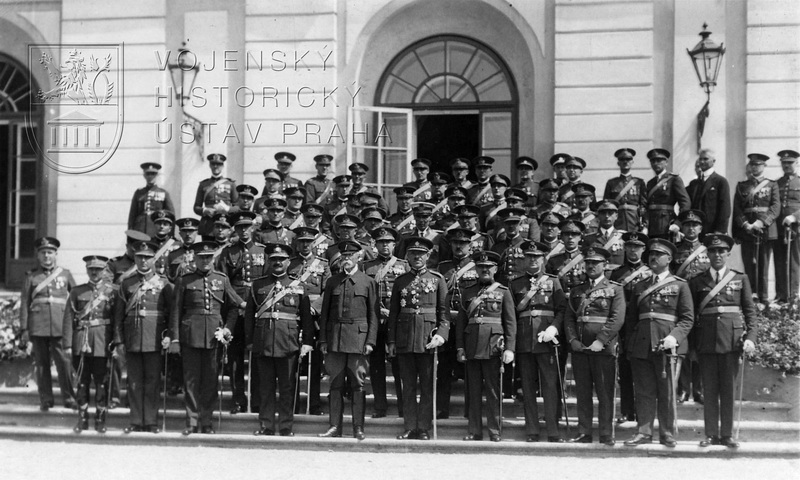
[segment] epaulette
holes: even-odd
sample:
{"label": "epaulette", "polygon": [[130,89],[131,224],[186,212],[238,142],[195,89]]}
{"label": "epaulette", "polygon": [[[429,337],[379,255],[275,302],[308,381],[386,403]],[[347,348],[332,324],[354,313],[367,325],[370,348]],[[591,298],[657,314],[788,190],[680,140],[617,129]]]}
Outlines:
{"label": "epaulette", "polygon": [[228,278],[228,276],[224,273],[220,271],[216,270],[215,270],[211,273],[215,273],[218,274],[223,277]]}
{"label": "epaulette", "polygon": [[555,275],[548,273],[545,272],[543,275],[544,276],[554,278],[558,278],[557,275]]}
{"label": "epaulette", "polygon": [[612,280],[609,279],[608,282],[613,285],[622,287],[622,284],[616,281]]}
{"label": "epaulette", "polygon": [[738,271],[740,270],[732,269],[730,270],[733,271],[735,273],[739,274],[744,275],[744,272]]}
{"label": "epaulette", "polygon": [[614,271],[622,267],[620,266],[622,265],[614,264],[607,264],[607,267],[603,270],[608,271]]}
{"label": "epaulette", "polygon": [[257,246],[262,247],[266,247],[266,245],[259,242],[255,242],[254,240],[254,245]]}
{"label": "epaulette", "polygon": [[439,272],[435,270],[431,269],[427,269],[427,271],[439,277],[444,278],[442,274]]}
{"label": "epaulette", "polygon": [[235,183],[235,180],[231,179],[232,178],[224,177],[229,181]]}
{"label": "epaulette", "polygon": [[676,275],[673,275],[673,279],[674,278],[679,281],[684,282],[688,281],[687,280],[683,278]]}
{"label": "epaulette", "polygon": [[523,277],[527,276],[526,272],[521,274],[517,275],[511,279],[511,281],[515,281]]}

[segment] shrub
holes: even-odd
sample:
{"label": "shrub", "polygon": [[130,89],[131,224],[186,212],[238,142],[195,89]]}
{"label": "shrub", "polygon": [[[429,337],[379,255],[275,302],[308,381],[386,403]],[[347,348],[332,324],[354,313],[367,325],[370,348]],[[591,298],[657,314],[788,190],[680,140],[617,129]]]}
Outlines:
{"label": "shrub", "polygon": [[779,304],[774,303],[765,307],[761,306],[757,326],[758,332],[755,353],[748,358],[761,366],[780,370],[788,375],[795,375],[800,374],[800,297],[792,302]]}
{"label": "shrub", "polygon": [[0,361],[26,358],[30,355],[32,346],[29,342],[25,349],[20,349],[20,305],[19,298],[15,298],[8,299],[0,299]]}

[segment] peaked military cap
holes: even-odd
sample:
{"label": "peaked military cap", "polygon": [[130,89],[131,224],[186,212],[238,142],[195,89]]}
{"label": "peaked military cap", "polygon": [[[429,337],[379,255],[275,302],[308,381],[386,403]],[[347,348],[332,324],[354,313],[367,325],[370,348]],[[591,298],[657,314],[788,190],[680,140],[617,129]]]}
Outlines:
{"label": "peaked military cap", "polygon": [[582,182],[576,184],[572,186],[572,190],[576,197],[585,196],[593,196],[596,190],[593,185],[586,183]]}
{"label": "peaked military cap", "polygon": [[674,257],[677,251],[675,245],[671,242],[667,240],[659,238],[653,238],[648,241],[647,247],[650,252],[659,252],[663,253],[668,254]]}
{"label": "peaked military cap", "polygon": [[349,214],[340,214],[333,219],[339,227],[356,228],[359,226],[360,221],[356,216]]}
{"label": "peaked military cap", "polygon": [[298,187],[295,186],[284,189],[283,193],[286,198],[305,198],[305,193],[306,195],[305,189]]}
{"label": "peaked military cap", "polygon": [[150,217],[153,222],[165,221],[171,224],[175,224],[175,215],[171,211],[167,210],[158,210],[152,213],[151,213]]}
{"label": "peaked military cap", "polygon": [[599,245],[594,245],[583,248],[584,261],[608,261],[610,257],[610,252],[606,249]]}
{"label": "peaked military cap", "polygon": [[615,150],[614,156],[620,160],[625,159],[632,159],[636,155],[636,151],[630,148],[621,148],[616,151]]}
{"label": "peaked military cap", "polygon": [[363,220],[372,219],[382,221],[386,218],[387,214],[385,210],[379,207],[375,206],[365,207],[361,212],[361,217]]}
{"label": "peaked military cap", "polygon": [[449,166],[453,169],[458,168],[464,168],[469,169],[470,163],[471,162],[467,159],[462,157],[458,157],[453,159],[449,162]]}
{"label": "peaked military cap", "polygon": [[472,165],[475,167],[482,166],[490,166],[495,163],[495,159],[493,157],[485,156],[477,156],[479,157],[475,157],[472,161]]}
{"label": "peaked military cap", "polygon": [[460,186],[453,185],[449,187],[445,190],[445,197],[449,198],[453,197],[466,199],[468,194],[467,190]]}
{"label": "peaked military cap", "polygon": [[296,229],[291,230],[296,234],[296,240],[306,240],[313,241],[318,236],[319,232],[317,229],[304,226],[294,228]]}
{"label": "peaked military cap", "polygon": [[241,211],[233,216],[233,220],[234,226],[244,225],[248,226],[253,224],[255,219],[257,215],[255,212],[247,211]]}
{"label": "peaked military cap", "polygon": [[522,250],[524,255],[531,256],[544,256],[548,253],[549,249],[545,244],[531,240],[526,240],[519,246]]}
{"label": "peaked military cap", "polygon": [[266,181],[270,179],[277,181],[282,181],[284,177],[283,173],[276,169],[268,168],[263,171],[263,175]]}
{"label": "peaked military cap", "polygon": [[508,188],[504,193],[504,197],[508,200],[516,200],[521,202],[525,202],[529,199],[529,195],[523,190],[518,188]]}
{"label": "peaked military cap", "polygon": [[721,233],[709,233],[704,236],[703,240],[703,244],[709,249],[724,249],[731,250],[735,242],[731,237],[725,234]]}
{"label": "peaked military cap", "polygon": [[34,243],[36,250],[47,249],[57,250],[60,246],[60,242],[57,238],[53,237],[44,236],[37,239]]}
{"label": "peaked military cap", "polygon": [[158,173],[159,171],[162,167],[159,163],[155,162],[145,162],[141,164],[140,165],[141,170],[142,169],[144,173]]}
{"label": "peaked military cap", "polygon": [[586,165],[586,161],[579,157],[571,157],[571,158],[565,161],[565,166],[568,167],[572,166],[576,166],[582,169],[585,169]]}
{"label": "peaked military cap", "polygon": [[241,184],[236,186],[236,190],[240,196],[248,196],[255,197],[258,193],[258,189],[250,185],[245,184]]}
{"label": "peaked military cap", "polygon": [[280,163],[292,163],[296,160],[296,156],[293,154],[289,152],[285,152],[281,151],[282,152],[277,152],[274,156],[275,160],[276,160]]}
{"label": "peaked military cap", "polygon": [[460,217],[477,217],[480,212],[480,207],[473,205],[461,205],[455,208],[455,213]]}
{"label": "peaked military cap", "polygon": [[216,242],[210,241],[203,241],[192,244],[191,248],[196,256],[213,256],[215,252],[219,246]]}
{"label": "peaked military cap", "polygon": [[562,234],[565,233],[573,233],[582,234],[586,227],[583,223],[577,220],[572,219],[568,219],[559,223],[559,228]]}
{"label": "peaked military cap", "polygon": [[538,218],[540,224],[548,224],[559,225],[566,219],[561,215],[551,211],[546,211],[540,215],[539,220]]}
{"label": "peaked military cap", "polygon": [[214,215],[213,219],[214,223],[214,225],[220,225],[224,227],[225,228],[231,228],[230,222],[226,214],[219,213],[219,214]]}
{"label": "peaked military cap", "polygon": [[519,222],[525,214],[525,209],[517,207],[507,207],[500,210],[497,214],[503,221],[505,223],[515,222]]}
{"label": "peaked military cap", "polygon": [[417,158],[412,160],[411,161],[411,166],[414,167],[425,167],[430,168],[432,163],[429,159],[423,158]]}
{"label": "peaked military cap", "polygon": [[528,167],[534,170],[538,170],[538,162],[534,159],[530,157],[526,156],[519,156],[515,161],[515,165],[517,169],[524,167]]}
{"label": "peaked military cap", "polygon": [[427,179],[430,183],[434,184],[443,185],[449,184],[452,180],[449,174],[441,172],[432,172],[427,175]]}
{"label": "peaked military cap", "polygon": [[650,161],[661,159],[661,160],[665,160],[670,158],[670,153],[668,150],[661,148],[655,148],[647,152],[647,156]]}
{"label": "peaked military cap", "polygon": [[154,257],[157,247],[154,243],[147,241],[141,241],[134,244],[134,255],[137,255],[150,257]]}
{"label": "peaked military cap", "polygon": [[646,246],[649,241],[649,237],[645,234],[637,232],[627,232],[622,235],[622,239],[626,246],[627,245]]}
{"label": "peaked military cap", "polygon": [[572,156],[568,154],[564,153],[557,153],[550,157],[549,162],[552,166],[553,166],[566,163],[566,161],[572,158]]}
{"label": "peaked military cap", "polygon": [[223,154],[215,153],[211,153],[206,157],[209,162],[212,163],[222,164],[223,163],[227,160],[227,157]]}
{"label": "peaked military cap", "polygon": [[127,238],[125,243],[132,244],[138,242],[144,241],[146,242],[151,240],[150,236],[142,232],[135,230],[126,230],[125,234]]}
{"label": "peaked military cap", "polygon": [[413,198],[413,195],[416,190],[412,187],[404,186],[399,187],[395,187],[393,191],[397,198]]}
{"label": "peaked military cap", "polygon": [[380,194],[374,192],[366,191],[358,194],[359,200],[363,206],[373,206],[378,205],[382,198]]}
{"label": "peaked military cap", "polygon": [[264,250],[269,259],[280,258],[287,259],[292,256],[293,250],[290,246],[282,244],[272,243],[266,244]]}
{"label": "peaked military cap", "polygon": [[430,252],[434,246],[432,241],[423,237],[416,236],[407,238],[406,249],[408,251],[413,251],[411,250],[426,252]]}
{"label": "peaked military cap", "polygon": [[758,153],[752,153],[747,155],[748,160],[749,158],[748,164],[754,165],[755,164],[765,164],[769,159],[770,158],[766,155]]}
{"label": "peaked military cap", "polygon": [[199,227],[199,220],[195,218],[190,217],[187,217],[176,220],[176,226],[181,230],[197,230]]}
{"label": "peaked military cap", "polygon": [[397,241],[399,237],[398,232],[393,228],[386,226],[382,226],[376,228],[369,232],[372,237],[375,241]]}
{"label": "peaked military cap", "polygon": [[494,251],[486,250],[476,252],[472,255],[472,259],[476,265],[482,265],[497,266],[500,260],[500,255]]}
{"label": "peaked military cap", "polygon": [[412,205],[414,215],[425,215],[430,216],[433,212],[435,205],[429,202],[413,202]]}
{"label": "peaked military cap", "polygon": [[276,197],[268,198],[264,203],[264,207],[270,210],[283,210],[286,208],[287,204],[286,200],[282,198]]}
{"label": "peaked military cap", "polygon": [[324,212],[324,208],[320,205],[315,203],[309,203],[303,205],[300,210],[302,214],[311,217],[319,217],[323,216]]}
{"label": "peaked military cap", "polygon": [[314,160],[316,164],[321,164],[326,165],[324,164],[330,165],[333,159],[334,158],[330,155],[326,154],[321,154],[314,157]]}
{"label": "peaked military cap", "polygon": [[706,218],[704,212],[697,210],[688,210],[681,212],[678,218],[680,222],[685,223],[689,222],[703,224]]}
{"label": "peaked military cap", "polygon": [[471,242],[472,238],[475,233],[471,230],[463,228],[458,227],[452,229],[447,232],[447,236],[450,242]]}
{"label": "peaked military cap", "polygon": [[350,164],[348,167],[349,171],[353,173],[365,173],[369,171],[369,167],[366,164],[358,162],[357,162]]}
{"label": "peaked military cap", "polygon": [[491,184],[499,183],[504,185],[507,187],[511,185],[511,183],[510,179],[506,176],[502,174],[495,174],[490,177],[489,182]]}
{"label": "peaked military cap", "polygon": [[777,154],[780,158],[781,162],[786,161],[792,161],[796,160],[800,157],[800,153],[796,152],[797,151],[787,149],[781,151]]}
{"label": "peaked military cap", "polygon": [[85,256],[81,259],[86,263],[86,268],[98,268],[102,269],[106,267],[108,261],[108,257],[97,255],[88,255],[90,256]]}
{"label": "peaked military cap", "polygon": [[559,190],[559,186],[557,182],[553,179],[544,179],[539,183],[539,187],[541,191],[546,191],[548,190],[553,191],[557,191]]}
{"label": "peaked military cap", "polygon": [[598,211],[619,211],[619,203],[614,200],[607,199],[597,202],[596,209]]}
{"label": "peaked military cap", "polygon": [[358,242],[350,240],[345,240],[337,243],[337,248],[341,254],[346,254],[355,253],[361,251],[362,249],[361,245]]}

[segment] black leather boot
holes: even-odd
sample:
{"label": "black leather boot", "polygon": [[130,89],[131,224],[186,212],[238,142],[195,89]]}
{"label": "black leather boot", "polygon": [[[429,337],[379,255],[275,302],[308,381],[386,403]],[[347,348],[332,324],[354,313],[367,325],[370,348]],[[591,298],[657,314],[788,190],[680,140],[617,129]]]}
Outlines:
{"label": "black leather boot", "polygon": [[106,418],[107,410],[104,408],[97,408],[95,416],[95,430],[99,433],[106,433],[107,430],[106,425]]}
{"label": "black leather boot", "polygon": [[80,433],[84,430],[88,429],[89,422],[88,405],[84,405],[79,407],[79,418],[77,423],[73,430],[76,433]]}

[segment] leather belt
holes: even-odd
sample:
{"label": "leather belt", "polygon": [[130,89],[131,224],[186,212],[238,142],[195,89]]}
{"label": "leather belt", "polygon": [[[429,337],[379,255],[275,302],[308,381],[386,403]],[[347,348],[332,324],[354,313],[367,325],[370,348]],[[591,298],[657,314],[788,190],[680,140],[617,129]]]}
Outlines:
{"label": "leather belt", "polygon": [[578,322],[583,323],[606,323],[608,319],[607,317],[601,316],[579,316],[577,319]]}
{"label": "leather belt", "polygon": [[35,297],[31,302],[31,306],[39,304],[53,304],[66,305],[67,300],[65,298],[53,297]]}
{"label": "leather belt", "polygon": [[185,312],[186,315],[205,315],[220,314],[220,312],[219,311],[200,309],[187,309]]}
{"label": "leather belt", "polygon": [[738,306],[718,306],[716,307],[706,307],[701,311],[701,315],[711,315],[723,313],[741,313],[741,308]]}
{"label": "leather belt", "polygon": [[653,205],[648,205],[648,210],[674,210],[674,206],[672,205],[656,204],[651,204]]}
{"label": "leather belt", "polygon": [[752,207],[744,209],[744,213],[750,213],[767,212],[769,209],[769,207]]}
{"label": "leather belt", "polygon": [[618,207],[618,208],[622,210],[638,210],[639,206],[638,205],[630,204],[623,204]]}
{"label": "leather belt", "polygon": [[549,310],[533,309],[535,310],[527,310],[520,313],[517,316],[518,319],[530,317],[534,316],[535,317],[541,317],[550,318],[554,317],[554,312]]}
{"label": "leather belt", "polygon": [[339,318],[337,319],[333,319],[333,323],[357,324],[363,324],[367,326],[368,322],[366,322],[364,318]]}
{"label": "leather belt", "polygon": [[500,317],[471,317],[468,322],[468,324],[501,324],[502,322]]}
{"label": "leather belt", "polygon": [[436,314],[436,309],[432,307],[425,307],[423,308],[417,308],[419,309],[411,308],[401,308],[400,311],[401,314]]}
{"label": "leather belt", "polygon": [[640,320],[647,319],[664,320],[669,321],[674,323],[677,321],[677,317],[675,315],[664,313],[651,312],[648,312],[640,314]]}
{"label": "leather belt", "polygon": [[232,286],[235,287],[251,287],[253,282],[249,281],[240,281],[238,282],[232,283]]}
{"label": "leather belt", "polygon": [[297,314],[293,314],[282,312],[265,312],[258,318],[265,320],[269,319],[276,320],[297,321],[299,318]]}
{"label": "leather belt", "polygon": [[100,326],[106,326],[111,324],[111,319],[96,319],[94,320],[85,321],[81,321],[77,324],[79,328],[95,327]]}

